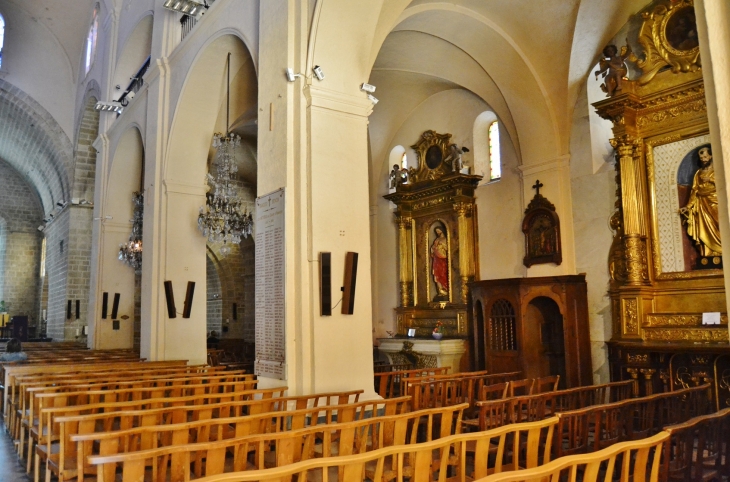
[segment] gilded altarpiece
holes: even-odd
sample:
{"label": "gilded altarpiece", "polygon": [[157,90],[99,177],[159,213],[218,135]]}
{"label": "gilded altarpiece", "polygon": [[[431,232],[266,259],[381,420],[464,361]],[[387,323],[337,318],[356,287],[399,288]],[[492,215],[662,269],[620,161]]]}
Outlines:
{"label": "gilded altarpiece", "polygon": [[[708,186],[714,187],[704,85],[701,72],[692,1],[656,1],[644,14],[637,40],[644,50],[637,55],[626,55],[642,73],[634,80],[624,80],[612,96],[594,105],[599,115],[613,122],[613,145],[616,158],[616,209],[610,221],[615,236],[608,258],[613,328],[613,339],[608,343],[612,380],[633,379],[637,393],[650,393],[682,385],[710,382],[713,387],[713,397],[718,405],[730,404],[730,372],[727,315],[721,256],[716,243],[707,242],[696,232],[707,231],[705,221],[692,221],[692,209],[699,197],[714,195],[714,212],[716,217],[716,193],[707,194]],[[720,325],[703,325],[704,312],[721,312]],[[711,180],[698,189],[698,178]]]}
{"label": "gilded altarpiece", "polygon": [[466,337],[468,333],[467,319],[468,283],[475,280],[478,269],[476,210],[474,192],[482,176],[461,173],[457,147],[449,141],[452,135],[426,131],[412,148],[417,152],[418,167],[409,169],[408,183],[398,183],[395,192],[384,197],[396,205],[395,220],[397,226],[398,268],[400,295],[400,305],[395,310],[398,335],[407,335],[409,329],[414,328],[418,337],[430,336],[439,321],[442,325],[441,330],[446,337]]}

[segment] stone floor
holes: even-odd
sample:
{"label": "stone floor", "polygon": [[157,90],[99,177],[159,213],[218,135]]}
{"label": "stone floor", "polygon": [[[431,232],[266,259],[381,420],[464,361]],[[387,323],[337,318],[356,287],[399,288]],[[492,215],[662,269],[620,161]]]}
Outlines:
{"label": "stone floor", "polygon": [[0,418],[0,482],[29,482],[33,479],[26,474],[24,467],[22,467],[20,461],[14,448],[13,443],[6,431],[4,425]]}

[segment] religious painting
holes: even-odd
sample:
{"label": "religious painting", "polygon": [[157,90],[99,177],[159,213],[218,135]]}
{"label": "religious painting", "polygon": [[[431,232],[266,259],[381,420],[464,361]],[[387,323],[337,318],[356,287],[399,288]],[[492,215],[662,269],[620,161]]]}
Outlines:
{"label": "religious painting", "polygon": [[451,289],[449,268],[450,264],[449,233],[447,228],[442,221],[436,221],[429,226],[428,233],[428,243],[429,247],[428,251],[429,267],[429,299],[433,302],[446,302],[450,301],[450,289]]}
{"label": "religious painting", "polygon": [[522,228],[525,238],[526,253],[523,262],[525,266],[529,267],[536,264],[554,263],[558,265],[562,263],[562,253],[560,241],[560,232],[559,219],[553,204],[540,194],[539,189],[543,186],[538,179],[535,185],[536,193],[525,212]]}
{"label": "religious painting", "polygon": [[658,277],[699,276],[706,274],[716,274],[722,267],[722,251],[719,227],[718,205],[712,156],[712,147],[709,142],[709,134],[653,146],[650,142],[647,154],[647,164],[652,197],[653,237],[655,270]]}
{"label": "religious painting", "polygon": [[694,8],[691,6],[686,6],[675,11],[667,20],[665,30],[665,34],[668,44],[673,48],[679,51],[689,51],[699,46],[697,29]]}

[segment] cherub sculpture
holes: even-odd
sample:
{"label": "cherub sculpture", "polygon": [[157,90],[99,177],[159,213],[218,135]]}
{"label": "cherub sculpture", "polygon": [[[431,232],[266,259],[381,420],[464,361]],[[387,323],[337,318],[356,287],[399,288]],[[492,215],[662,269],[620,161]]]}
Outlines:
{"label": "cherub sculpture", "polygon": [[466,152],[470,152],[468,148],[464,147],[459,148],[456,144],[451,144],[448,149],[448,153],[446,158],[444,162],[452,165],[452,171],[456,173],[460,172],[463,168],[462,154]]}
{"label": "cherub sculpture", "polygon": [[389,176],[389,188],[391,189],[395,189],[397,184],[401,182],[400,177],[400,169],[398,165],[394,164]]}
{"label": "cherub sculpture", "polygon": [[612,97],[618,91],[622,90],[622,82],[627,73],[627,68],[625,64],[626,59],[630,57],[632,52],[627,39],[627,45],[621,49],[620,55],[618,49],[615,45],[608,45],[603,50],[603,58],[600,59],[599,68],[595,73],[597,79],[600,73],[605,80],[601,86],[601,89],[606,92],[608,97]]}

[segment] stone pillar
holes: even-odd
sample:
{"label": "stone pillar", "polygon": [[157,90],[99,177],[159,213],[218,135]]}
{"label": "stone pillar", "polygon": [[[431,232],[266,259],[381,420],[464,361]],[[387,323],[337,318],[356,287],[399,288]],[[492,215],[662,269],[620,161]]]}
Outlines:
{"label": "stone pillar", "polygon": [[412,227],[412,217],[401,215],[396,215],[396,223],[398,230],[399,275],[400,288],[401,292],[401,307],[406,307],[413,306],[413,272]]}
{"label": "stone pillar", "polygon": [[[713,162],[716,178],[716,186],[719,203],[719,215],[721,239],[725,240],[730,239],[730,209],[728,198],[730,187],[730,181],[725,164],[723,159],[730,159],[730,5],[726,2],[711,0],[695,0],[695,11],[698,30],[708,118],[711,140],[713,147]],[[726,300],[730,307],[730,277],[726,272],[725,278]],[[723,249],[723,264],[730,267],[730,249]]]}

